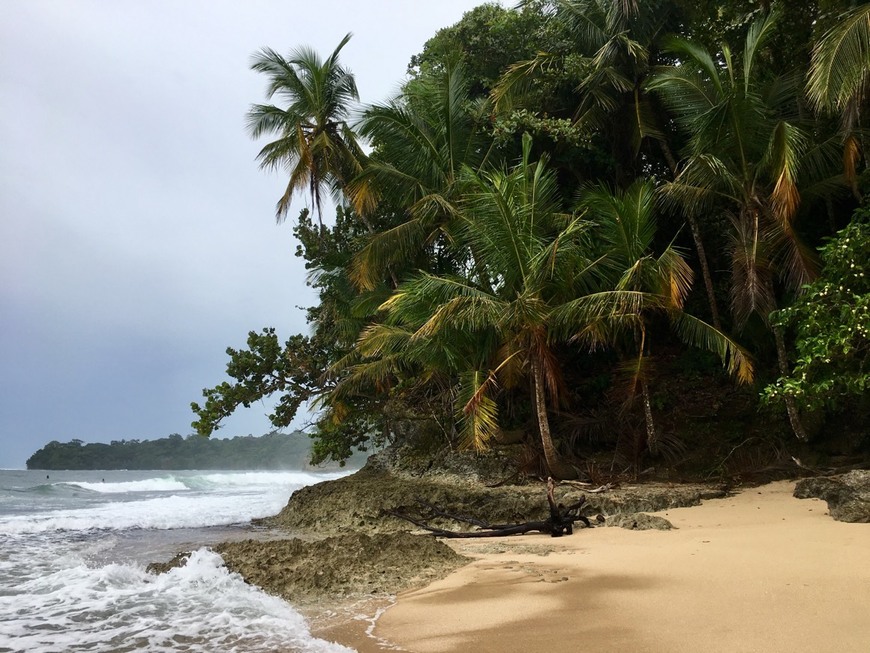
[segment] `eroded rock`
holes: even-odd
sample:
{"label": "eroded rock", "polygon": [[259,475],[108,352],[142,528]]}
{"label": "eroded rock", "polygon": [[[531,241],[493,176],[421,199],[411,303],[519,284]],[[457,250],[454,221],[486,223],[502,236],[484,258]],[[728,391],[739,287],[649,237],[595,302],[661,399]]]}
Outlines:
{"label": "eroded rock", "polygon": [[362,533],[348,533],[316,541],[305,541],[297,539],[269,541],[246,540],[218,545],[215,549],[224,559],[228,569],[242,575],[247,581],[298,606],[325,598],[342,599],[366,596],[393,594],[410,587],[428,583],[467,563],[467,559],[433,537],[403,533],[367,535]]}
{"label": "eroded rock", "polygon": [[816,477],[804,479],[797,482],[794,492],[795,498],[817,498],[826,500],[831,517],[839,521],[855,523],[870,523],[870,470],[854,470],[845,474],[828,477]]}
{"label": "eroded rock", "polygon": [[606,519],[605,525],[609,527],[619,527],[631,530],[670,530],[675,528],[670,521],[662,517],[639,512],[614,515]]}

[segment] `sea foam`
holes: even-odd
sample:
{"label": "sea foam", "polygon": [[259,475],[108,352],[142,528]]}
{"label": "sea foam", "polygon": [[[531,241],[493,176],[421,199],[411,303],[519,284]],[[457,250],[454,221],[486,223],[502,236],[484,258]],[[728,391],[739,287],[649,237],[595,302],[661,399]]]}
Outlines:
{"label": "sea foam", "polygon": [[217,651],[293,651],[303,653],[345,653],[350,649],[312,637],[302,617],[285,602],[245,583],[239,575],[227,571],[220,557],[206,548],[193,552],[186,564],[163,575],[153,575],[132,564],[112,564],[92,569],[84,561],[58,560],[38,574],[33,574],[9,594],[0,596],[0,650],[53,652],[107,650],[145,650],[157,653],[183,651],[194,653]]}

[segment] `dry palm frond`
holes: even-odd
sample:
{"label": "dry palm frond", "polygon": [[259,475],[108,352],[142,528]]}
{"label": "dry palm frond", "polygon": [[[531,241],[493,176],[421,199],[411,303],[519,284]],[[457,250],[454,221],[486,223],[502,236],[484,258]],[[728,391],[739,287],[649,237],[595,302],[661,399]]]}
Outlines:
{"label": "dry palm frond", "polygon": [[733,220],[734,226],[731,245],[732,263],[731,305],[737,328],[742,329],[752,314],[758,314],[765,322],[776,306],[771,290],[770,275],[770,265],[766,255],[766,244],[762,237],[762,229],[760,211],[756,209],[751,215],[745,215],[740,219]]}
{"label": "dry palm frond", "polygon": [[483,451],[487,449],[491,440],[497,436],[499,430],[497,405],[490,395],[497,389],[497,385],[495,373],[475,370],[463,375],[460,390],[457,396],[457,405],[461,423],[461,447],[478,451]]}

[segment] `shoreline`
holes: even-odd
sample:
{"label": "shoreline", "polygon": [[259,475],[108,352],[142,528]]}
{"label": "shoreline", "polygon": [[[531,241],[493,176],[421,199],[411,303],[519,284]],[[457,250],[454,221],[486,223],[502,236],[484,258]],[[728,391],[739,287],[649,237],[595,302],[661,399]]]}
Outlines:
{"label": "shoreline", "polygon": [[389,649],[431,653],[473,650],[480,653],[520,651],[530,653],[576,647],[597,652],[676,653],[762,651],[766,653],[812,651],[864,652],[870,637],[870,526],[833,521],[823,500],[793,498],[794,481],[781,481],[745,489],[727,498],[706,500],[699,506],[651,512],[673,522],[676,530],[632,532],[619,528],[582,529],[565,538],[527,535],[485,540],[450,540],[449,546],[473,561],[425,587],[403,591],[375,622],[371,634],[353,620],[312,627],[312,634],[356,648],[361,653]]}

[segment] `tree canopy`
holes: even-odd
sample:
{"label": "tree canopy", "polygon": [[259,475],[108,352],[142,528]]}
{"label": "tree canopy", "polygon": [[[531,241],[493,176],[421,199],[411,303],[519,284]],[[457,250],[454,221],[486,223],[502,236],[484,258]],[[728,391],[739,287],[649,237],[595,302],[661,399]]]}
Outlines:
{"label": "tree canopy", "polygon": [[[267,76],[269,105],[254,105],[249,115],[251,136],[278,135],[259,155],[266,167],[285,167],[290,180],[278,214],[285,215],[291,195],[305,187],[320,218],[320,188],[330,188],[336,208],[325,224],[303,211],[293,227],[320,302],[309,309],[310,333],[291,336],[282,346],[274,328],[250,332],[246,350],[229,349],[228,380],[204,391],[205,404],[193,404],[196,431],[207,436],[235,409],[274,394],[279,398],[271,422],[286,427],[303,406],[314,408],[315,459],[341,459],[365,443],[404,440],[480,450],[519,437],[527,469],[563,477],[592,474],[602,456],[636,471],[645,457],[689,461],[690,438],[678,415],[714,415],[723,400],[777,453],[790,438],[810,439],[867,385],[865,321],[866,209],[860,209],[870,188],[867,160],[868,5],[839,0],[739,2],[528,0],[512,10],[486,3],[435,34],[409,63],[409,75],[397,97],[360,109],[357,123],[347,120],[358,99],[353,77],[337,60],[347,36],[326,60],[302,46],[285,58],[266,48],[255,57],[254,70]],[[704,443],[706,456],[733,457],[739,434],[726,430],[721,443]],[[703,388],[717,399],[688,405]]]}

